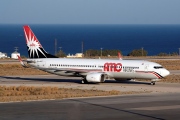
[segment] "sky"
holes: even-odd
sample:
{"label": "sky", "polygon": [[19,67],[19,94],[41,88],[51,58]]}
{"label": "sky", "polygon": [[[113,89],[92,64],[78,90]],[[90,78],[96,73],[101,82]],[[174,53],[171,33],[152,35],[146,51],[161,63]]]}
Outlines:
{"label": "sky", "polygon": [[0,24],[180,24],[180,0],[0,0]]}

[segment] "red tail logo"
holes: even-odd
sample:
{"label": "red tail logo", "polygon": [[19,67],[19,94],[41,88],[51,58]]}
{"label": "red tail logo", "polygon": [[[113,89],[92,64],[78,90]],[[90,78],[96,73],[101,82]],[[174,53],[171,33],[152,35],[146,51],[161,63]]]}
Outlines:
{"label": "red tail logo", "polygon": [[49,54],[45,51],[40,43],[33,32],[30,28],[30,27],[26,25],[27,26],[22,27],[24,28],[24,30],[26,41],[27,46],[28,50],[28,54],[30,58],[57,58],[56,56]]}
{"label": "red tail logo", "polygon": [[26,43],[28,46],[28,43],[32,43],[30,45],[32,44],[37,45],[40,47],[42,47],[38,40],[32,31],[29,26],[24,26],[24,31],[26,39]]}
{"label": "red tail logo", "polygon": [[36,56],[39,58],[40,55],[39,54],[45,55],[43,56],[46,57],[45,53],[43,52],[45,52],[42,47],[42,46],[32,31],[29,26],[24,26],[24,31],[26,40],[27,48],[28,46],[29,56],[30,58],[34,58]]}

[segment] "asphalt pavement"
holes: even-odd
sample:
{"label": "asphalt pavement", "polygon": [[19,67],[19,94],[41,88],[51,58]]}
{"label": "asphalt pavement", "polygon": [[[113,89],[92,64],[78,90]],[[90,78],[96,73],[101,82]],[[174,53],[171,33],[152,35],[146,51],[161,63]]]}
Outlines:
{"label": "asphalt pavement", "polygon": [[9,103],[0,103],[0,119],[3,120],[13,119],[14,120],[43,120],[55,119],[60,120],[117,120],[134,120],[132,119],[139,120],[137,119],[146,120],[167,120],[167,119],[171,120],[180,118],[180,93],[165,93],[161,94],[157,93],[151,94],[129,95],[122,96],[110,97],[85,98],[75,99],[52,100],[42,101],[17,102]]}

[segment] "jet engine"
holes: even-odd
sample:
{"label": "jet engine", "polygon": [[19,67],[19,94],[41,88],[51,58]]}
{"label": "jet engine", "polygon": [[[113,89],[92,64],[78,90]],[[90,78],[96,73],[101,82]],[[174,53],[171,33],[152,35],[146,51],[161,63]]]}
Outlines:
{"label": "jet engine", "polygon": [[86,76],[86,80],[89,82],[98,82],[96,83],[100,82],[104,82],[105,80],[105,75],[101,73],[91,73],[93,74],[89,74]]}

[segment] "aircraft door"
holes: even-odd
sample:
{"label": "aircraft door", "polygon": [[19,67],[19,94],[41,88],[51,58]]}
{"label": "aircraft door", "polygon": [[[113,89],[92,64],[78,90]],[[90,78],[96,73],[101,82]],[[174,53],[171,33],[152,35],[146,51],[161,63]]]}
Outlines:
{"label": "aircraft door", "polygon": [[41,60],[37,60],[37,66],[40,67],[45,67],[46,63],[45,61]]}
{"label": "aircraft door", "polygon": [[144,71],[148,71],[149,65],[150,64],[145,64],[144,67]]}

